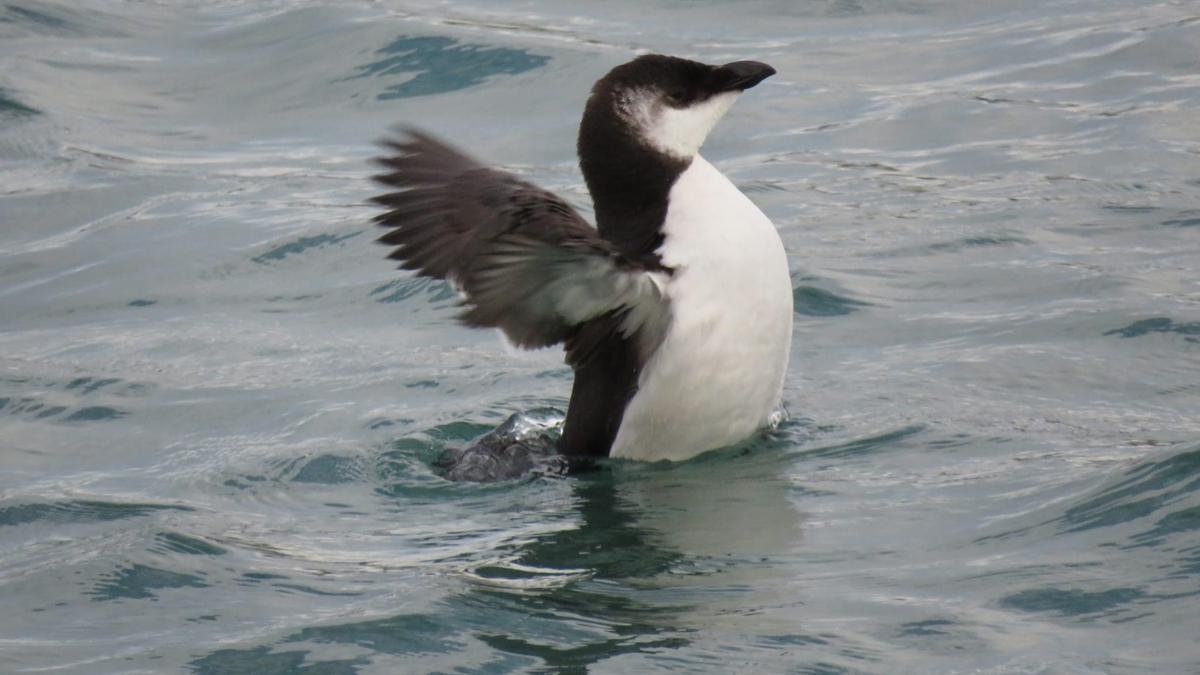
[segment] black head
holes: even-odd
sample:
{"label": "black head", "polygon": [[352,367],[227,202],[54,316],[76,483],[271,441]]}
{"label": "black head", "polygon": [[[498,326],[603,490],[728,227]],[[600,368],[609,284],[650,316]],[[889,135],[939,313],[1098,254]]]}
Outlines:
{"label": "black head", "polygon": [[749,89],[776,72],[768,65],[746,60],[718,66],[662,55],[644,55],[613,69],[594,85],[580,125],[578,148],[581,168],[594,202],[597,225],[602,236],[617,245],[622,252],[637,260],[653,255],[662,239],[660,228],[666,213],[668,192],[677,178],[689,165],[709,132],[743,90]]}
{"label": "black head", "polygon": [[637,138],[644,146],[673,157],[688,160],[695,154],[715,124],[726,112],[741,92],[754,86],[776,72],[772,67],[756,61],[741,61],[715,66],[676,57],[655,54],[641,56],[612,70],[595,84],[581,126],[581,139],[589,126],[611,127],[615,124]]}

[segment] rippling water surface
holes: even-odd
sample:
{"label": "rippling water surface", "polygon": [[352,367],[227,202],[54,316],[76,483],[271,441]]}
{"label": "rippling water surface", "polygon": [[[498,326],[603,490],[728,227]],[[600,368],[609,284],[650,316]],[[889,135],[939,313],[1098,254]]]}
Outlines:
{"label": "rippling water surface", "polygon": [[[879,0],[448,3],[311,0],[167,2],[0,2],[0,630],[0,671],[81,673],[710,672],[817,673],[1186,673],[1200,666],[1200,3],[1081,0],[971,2]],[[574,131],[590,82],[642,49],[720,62],[750,58],[770,62],[780,73],[742,98],[705,150],[776,222],[790,254],[795,292],[795,340],[786,392],[791,419],[768,436],[676,466],[621,463],[579,478],[484,485],[449,484],[432,473],[429,459],[521,410],[552,418],[565,406],[571,376],[556,353],[512,353],[491,333],[458,328],[449,288],[393,271],[367,225],[371,142],[397,120],[420,124],[589,208],[573,155]]]}

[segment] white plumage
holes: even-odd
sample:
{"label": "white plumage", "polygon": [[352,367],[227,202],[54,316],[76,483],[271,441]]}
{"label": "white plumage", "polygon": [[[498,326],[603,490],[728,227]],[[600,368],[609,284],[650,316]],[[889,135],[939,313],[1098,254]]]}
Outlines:
{"label": "white plumage", "polygon": [[718,170],[698,154],[671,189],[660,254],[665,265],[675,270],[663,289],[670,308],[670,322],[663,342],[642,371],[638,390],[627,407],[610,456],[644,460],[683,460],[708,450],[738,442],[766,425],[779,404],[789,355],[792,327],[792,292],[789,270],[782,242],[770,220]]}

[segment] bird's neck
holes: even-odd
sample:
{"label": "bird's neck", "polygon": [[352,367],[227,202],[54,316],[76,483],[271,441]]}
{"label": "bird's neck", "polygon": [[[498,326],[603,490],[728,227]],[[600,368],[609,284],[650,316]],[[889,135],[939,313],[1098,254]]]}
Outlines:
{"label": "bird's neck", "polygon": [[652,256],[662,242],[662,226],[665,219],[669,193],[676,180],[690,164],[691,159],[683,160],[652,150],[638,140],[627,127],[611,117],[592,115],[585,111],[578,142],[580,166],[593,201],[597,226],[600,235],[613,243],[626,255],[637,260]]}

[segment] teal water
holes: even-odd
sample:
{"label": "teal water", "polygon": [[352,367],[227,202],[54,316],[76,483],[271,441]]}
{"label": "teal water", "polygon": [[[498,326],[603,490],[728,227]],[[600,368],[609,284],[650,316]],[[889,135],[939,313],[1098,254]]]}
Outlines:
{"label": "teal water", "polygon": [[[1200,671],[1200,3],[1084,0],[930,1],[385,3],[345,0],[0,2],[0,599],[0,673],[1187,673]],[[717,61],[762,59],[780,73],[744,96],[707,144],[705,153],[775,220],[790,254],[796,296],[795,339],[785,397],[792,418],[771,435],[679,465],[620,463],[579,478],[486,485],[448,484],[429,468],[430,459],[522,410],[552,417],[565,406],[571,376],[556,352],[512,353],[490,332],[458,328],[450,289],[394,271],[368,226],[372,143],[393,122],[417,123],[589,208],[572,152],[576,125],[590,82],[642,49]]]}

